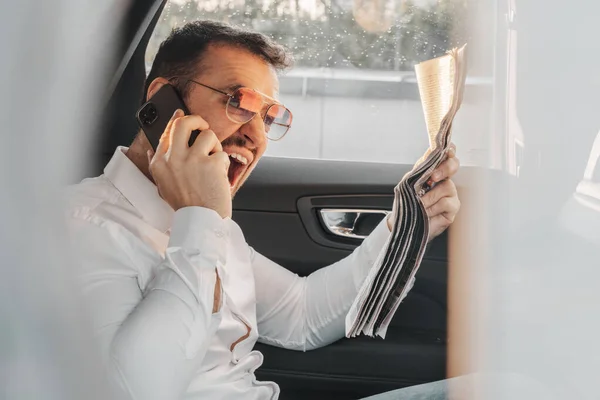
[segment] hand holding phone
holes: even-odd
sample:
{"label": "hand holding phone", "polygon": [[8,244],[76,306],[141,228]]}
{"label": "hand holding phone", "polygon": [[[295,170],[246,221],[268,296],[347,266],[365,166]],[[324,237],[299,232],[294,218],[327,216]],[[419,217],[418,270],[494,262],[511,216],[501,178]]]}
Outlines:
{"label": "hand holding phone", "polygon": [[215,210],[223,218],[231,216],[231,191],[227,174],[230,163],[228,155],[224,152],[216,135],[210,130],[207,122],[199,116],[190,114],[178,92],[172,85],[165,84],[136,112],[136,119],[147,137],[154,151],[154,155],[149,160],[150,172],[159,190],[161,197],[175,209],[190,206],[199,206]]}
{"label": "hand holding phone", "polygon": [[[220,142],[215,133],[208,128],[208,123],[199,116],[195,115],[184,116],[183,111],[178,110],[169,121],[153,155],[149,151],[149,162],[150,172],[158,188],[161,197],[175,210],[185,207],[196,206],[208,208],[217,212],[222,218],[231,217],[232,211],[231,190],[228,177],[228,172],[230,161],[228,154],[224,152]],[[188,146],[190,134],[194,130],[201,130],[192,146]]]}

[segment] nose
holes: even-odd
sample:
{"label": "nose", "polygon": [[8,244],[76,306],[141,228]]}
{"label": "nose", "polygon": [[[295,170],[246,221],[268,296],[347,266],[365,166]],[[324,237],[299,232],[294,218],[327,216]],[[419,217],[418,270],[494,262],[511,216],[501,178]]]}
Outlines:
{"label": "nose", "polygon": [[239,131],[246,139],[252,143],[254,147],[259,149],[265,146],[267,140],[264,122],[260,115],[255,115],[254,118],[242,126]]}

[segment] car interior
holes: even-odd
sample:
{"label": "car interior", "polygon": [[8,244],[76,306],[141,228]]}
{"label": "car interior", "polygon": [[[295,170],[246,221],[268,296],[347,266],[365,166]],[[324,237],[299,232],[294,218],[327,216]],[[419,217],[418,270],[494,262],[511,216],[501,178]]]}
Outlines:
{"label": "car interior", "polygon": [[[305,276],[346,256],[361,243],[362,239],[335,235],[325,226],[319,210],[364,210],[355,233],[367,235],[384,217],[375,211],[392,210],[393,188],[412,165],[264,157],[244,187],[234,199],[234,219],[241,227],[250,245],[262,254],[301,276]],[[443,234],[431,243],[424,258],[415,286],[393,319],[385,339],[364,337],[342,340],[332,345],[305,353],[277,348],[259,343],[255,347],[264,354],[265,362],[256,374],[259,380],[273,380],[280,385],[283,399],[304,399],[310,396],[331,399],[358,398],[399,388],[443,379],[446,375],[446,334],[447,314],[446,295],[447,235]],[[153,30],[167,1],[134,1],[128,13],[124,25],[120,76],[114,78],[117,83],[108,103],[106,125],[101,126],[103,155],[98,160],[96,173],[100,172],[118,145],[129,145],[138,129],[134,114],[139,106],[145,75],[145,50]]]}
{"label": "car interior", "polygon": [[[393,189],[413,164],[382,163],[358,161],[322,160],[266,156],[262,159],[254,173],[234,200],[234,219],[241,227],[250,245],[262,254],[301,276],[305,276],[350,254],[385,215],[380,212],[392,210]],[[341,340],[327,347],[303,353],[257,344],[256,348],[264,354],[265,362],[256,374],[259,380],[273,380],[281,386],[281,399],[355,399],[395,389],[447,378],[448,312],[447,290],[448,284],[448,243],[451,229],[430,243],[419,271],[415,285],[396,313],[385,339],[363,337]],[[166,5],[167,0],[131,1],[121,28],[121,39],[114,75],[100,132],[102,151],[90,176],[100,173],[117,145],[129,145],[138,130],[134,115],[140,103],[146,70],[146,47]],[[351,235],[334,232],[323,211],[338,212],[345,218],[347,209],[354,212]],[[514,71],[524,83],[521,89],[538,96],[534,81],[523,78],[534,73],[526,69]],[[527,177],[528,171],[536,171],[539,166],[529,164],[532,159],[516,157],[523,176]],[[548,144],[534,137],[528,150],[534,153],[536,147],[544,153]],[[542,32],[524,32],[519,39],[523,44]],[[500,65],[497,79],[506,79],[510,71]],[[519,17],[524,21],[535,12],[525,7]],[[556,197],[555,209],[567,199],[569,192]],[[556,129],[551,118],[545,118],[548,129]],[[539,122],[524,118],[523,127]],[[577,182],[576,173],[569,170],[574,186]],[[490,179],[508,179],[491,173]],[[512,1],[499,7],[505,12]],[[598,129],[590,131],[590,140]],[[500,98],[507,93],[495,92]],[[571,150],[584,153],[584,148]],[[510,41],[507,33],[505,44]]]}

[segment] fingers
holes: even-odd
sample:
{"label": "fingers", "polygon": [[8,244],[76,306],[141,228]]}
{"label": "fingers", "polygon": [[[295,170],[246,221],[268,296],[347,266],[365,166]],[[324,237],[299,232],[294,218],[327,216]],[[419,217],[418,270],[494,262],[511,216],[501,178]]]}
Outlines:
{"label": "fingers", "polygon": [[210,155],[214,153],[222,152],[223,150],[222,146],[218,138],[214,132],[210,129],[206,129],[201,132],[197,137],[191,148],[194,155],[205,156]]}
{"label": "fingers", "polygon": [[227,178],[228,172],[230,165],[231,161],[227,153],[223,151],[218,151],[211,155],[210,158],[214,160],[215,162],[222,163],[223,167],[223,171],[226,178]]}
{"label": "fingers", "polygon": [[438,182],[433,188],[421,198],[426,209],[426,212],[429,219],[429,240],[439,235],[451,225],[459,211],[461,205],[456,187],[451,178],[458,170],[460,166],[460,162],[456,157],[456,148],[454,144],[450,144],[447,150],[446,158],[437,168],[428,183]]}
{"label": "fingers", "polygon": [[428,240],[430,241],[438,236],[448,228],[452,223],[445,215],[441,214],[429,219],[429,236]]}
{"label": "fingers", "polygon": [[147,156],[148,164],[150,165],[154,156],[154,154],[155,154],[153,150],[149,149],[147,152]]}
{"label": "fingers", "polygon": [[226,180],[231,161],[228,154],[224,152],[221,144],[215,133],[211,130],[205,130],[199,134],[191,148],[193,157],[194,156],[198,155],[198,158],[209,156],[209,159],[223,166],[222,170]]}
{"label": "fingers", "polygon": [[426,210],[427,215],[429,219],[430,233],[430,239],[438,235],[446,229],[449,225],[453,223],[455,218],[459,211],[461,205],[455,185],[451,180],[446,180],[435,186],[432,190],[422,197]]}
{"label": "fingers", "polygon": [[447,151],[447,158],[451,158],[456,157],[456,147],[454,143],[451,143],[448,148]]}
{"label": "fingers", "polygon": [[159,140],[159,143],[156,150],[156,154],[163,155],[169,150],[171,139],[171,130],[173,123],[176,119],[181,117],[185,114],[182,112],[184,111],[177,109],[169,121],[164,131]]}
{"label": "fingers", "polygon": [[428,192],[420,198],[421,199],[426,209],[430,208],[440,200],[445,197],[457,197],[457,192],[456,187],[452,180],[448,179],[439,183]]}
{"label": "fingers", "polygon": [[455,151],[448,151],[448,158],[439,165],[434,172],[431,177],[431,181],[435,182],[439,182],[453,177],[456,173],[460,167],[460,163],[459,159],[455,155]]}
{"label": "fingers", "polygon": [[192,131],[197,130],[207,130],[209,127],[208,123],[200,116],[196,115],[181,116],[183,112],[179,113],[178,109],[178,116],[172,121],[172,125],[170,131],[170,149],[171,153],[184,154],[188,148],[188,144]]}
{"label": "fingers", "polygon": [[430,219],[442,216],[450,223],[454,222],[454,218],[460,209],[460,200],[456,197],[445,197],[441,199],[436,203],[430,207],[426,209],[427,214]]}

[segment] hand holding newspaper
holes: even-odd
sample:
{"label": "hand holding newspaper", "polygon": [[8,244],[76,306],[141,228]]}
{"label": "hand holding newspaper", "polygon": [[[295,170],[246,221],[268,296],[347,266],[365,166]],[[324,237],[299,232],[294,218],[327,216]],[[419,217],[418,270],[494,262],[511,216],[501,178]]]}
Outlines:
{"label": "hand holding newspaper", "polygon": [[395,218],[393,230],[384,248],[372,267],[346,317],[346,337],[353,337],[363,333],[369,336],[379,335],[384,338],[389,324],[400,303],[411,288],[425,251],[429,234],[429,221],[420,197],[430,189],[427,183],[436,167],[444,160],[447,149],[451,142],[451,129],[453,120],[462,102],[466,73],[465,46],[449,51],[447,55],[418,64],[415,69],[429,137],[430,146],[426,153],[404,177],[395,189],[394,214]]}

